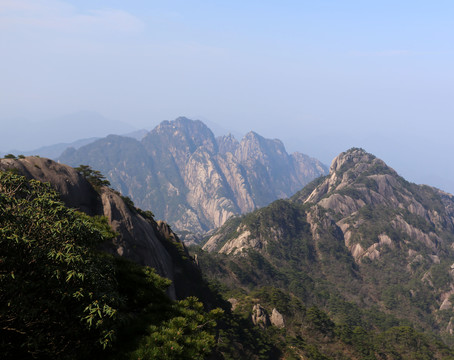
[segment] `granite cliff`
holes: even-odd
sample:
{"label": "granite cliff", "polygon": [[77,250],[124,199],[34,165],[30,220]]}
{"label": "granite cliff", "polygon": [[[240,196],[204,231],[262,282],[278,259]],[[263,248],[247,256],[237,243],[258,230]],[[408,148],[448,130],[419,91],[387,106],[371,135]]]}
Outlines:
{"label": "granite cliff", "polygon": [[325,166],[318,161],[300,153],[288,155],[281,141],[266,139],[253,132],[248,133],[240,142],[231,135],[216,138],[207,126],[200,122],[181,117],[173,121],[164,121],[149,133],[140,141],[134,139],[117,136],[110,136],[78,149],[68,149],[58,160],[73,166],[87,164],[105,174],[114,188],[130,198],[142,209],[152,209],[158,217],[167,221],[189,241],[188,233],[201,234],[218,227],[234,215],[243,214],[268,204],[276,199],[289,197],[310,181],[326,172]]}

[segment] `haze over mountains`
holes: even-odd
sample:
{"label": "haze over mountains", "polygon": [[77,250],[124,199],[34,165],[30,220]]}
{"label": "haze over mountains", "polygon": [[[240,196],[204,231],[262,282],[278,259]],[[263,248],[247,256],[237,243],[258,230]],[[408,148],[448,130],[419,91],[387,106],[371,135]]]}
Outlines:
{"label": "haze over mountains", "polygon": [[[265,137],[278,138],[283,141],[289,153],[295,151],[307,153],[328,165],[340,151],[353,146],[362,147],[387,160],[389,164],[395,168],[410,181],[434,186],[454,194],[453,170],[450,157],[451,140],[445,126],[411,126],[406,123],[391,124],[387,121],[383,120],[373,122],[373,126],[369,123],[357,122],[354,127],[345,126],[345,118],[339,117],[337,124],[328,124],[321,120],[301,121],[305,125],[290,126],[282,116],[277,116],[273,126],[253,125],[252,129]],[[112,120],[95,112],[81,111],[45,121],[30,121],[1,118],[2,130],[0,134],[0,155],[8,153],[30,155],[38,155],[55,159],[69,146],[77,148],[95,138],[100,138],[111,134],[135,136],[130,134],[144,128],[150,130],[160,122],[160,117],[138,123],[128,118],[121,122]],[[239,140],[250,130],[249,119],[240,126],[237,121],[221,125],[202,116],[202,120],[217,137],[231,133]]]}
{"label": "haze over mountains", "polygon": [[180,231],[202,234],[221,225],[229,218],[234,215],[248,212],[268,204],[274,200],[290,196],[311,180],[325,173],[326,167],[318,161],[300,153],[288,155],[281,141],[266,139],[253,132],[248,133],[240,142],[230,135],[216,138],[209,128],[201,122],[181,117],[173,121],[165,121],[150,132],[140,141],[130,138],[118,136],[109,136],[77,149],[67,149],[58,160],[73,166],[86,164],[103,173],[115,188],[131,198],[140,208],[153,210],[158,218],[165,219]]}
{"label": "haze over mountains", "polygon": [[0,0],[0,49],[2,69],[0,83],[0,360],[195,360],[454,360],[454,1],[224,1]]}
{"label": "haze over mountains", "polygon": [[79,140],[106,136],[109,134],[127,134],[138,129],[124,122],[108,119],[96,112],[85,111],[81,111],[44,121],[33,121],[16,119],[12,120],[2,120],[2,130],[0,133],[0,150],[4,152],[17,151],[25,152],[47,146],[65,143],[72,143]]}

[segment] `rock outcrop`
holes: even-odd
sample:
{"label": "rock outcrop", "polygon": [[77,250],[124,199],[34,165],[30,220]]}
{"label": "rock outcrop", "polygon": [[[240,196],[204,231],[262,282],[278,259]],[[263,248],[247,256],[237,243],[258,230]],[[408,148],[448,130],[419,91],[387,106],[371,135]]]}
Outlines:
{"label": "rock outcrop", "polygon": [[326,168],[320,162],[305,155],[297,153],[289,155],[281,141],[266,139],[253,132],[248,133],[240,142],[231,135],[217,138],[201,121],[194,121],[184,118],[179,118],[174,121],[164,121],[139,141],[118,136],[110,136],[75,150],[68,150],[60,157],[60,161],[75,166],[86,164],[102,172],[108,179],[115,189],[128,196],[141,208],[153,210],[157,217],[167,221],[184,236],[189,232],[193,234],[202,234],[222,225],[232,216],[245,213],[264,206],[277,199],[289,197],[313,179],[326,173]]}
{"label": "rock outcrop", "polygon": [[87,181],[70,166],[59,164],[49,159],[37,157],[28,157],[25,159],[0,159],[0,171],[14,168],[19,173],[30,179],[34,179],[43,182],[49,182],[61,196],[62,201],[69,207],[78,209],[90,215],[98,214],[101,210],[101,205],[96,192],[88,181]]}
{"label": "rock outcrop", "polygon": [[252,313],[252,321],[254,325],[258,326],[263,329],[269,326],[270,324],[270,320],[267,311],[259,304],[257,304],[253,306]]}
{"label": "rock outcrop", "polygon": [[284,319],[282,314],[278,312],[276,308],[273,308],[272,313],[270,319],[271,324],[279,328],[285,328],[285,324]]}
{"label": "rock outcrop", "polygon": [[196,281],[200,276],[196,267],[189,261],[184,262],[179,254],[180,249],[187,255],[185,248],[177,236],[166,223],[143,215],[130,205],[126,203],[117,192],[107,187],[101,187],[97,192],[86,179],[70,166],[60,164],[48,159],[36,157],[27,157],[23,159],[0,159],[0,171],[15,169],[20,174],[28,178],[50,183],[61,196],[62,201],[69,207],[82,211],[90,215],[102,215],[106,217],[113,230],[119,234],[112,243],[104,244],[102,249],[130,259],[140,264],[154,267],[160,275],[170,279],[172,283],[168,291],[169,296],[173,298],[180,298],[191,294],[191,281]]}

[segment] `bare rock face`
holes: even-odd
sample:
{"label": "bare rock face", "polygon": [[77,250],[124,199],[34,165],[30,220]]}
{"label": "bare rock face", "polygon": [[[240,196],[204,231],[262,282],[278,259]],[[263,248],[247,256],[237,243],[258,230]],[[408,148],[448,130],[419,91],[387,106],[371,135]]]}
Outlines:
{"label": "bare rock face", "polygon": [[246,231],[242,232],[240,228],[239,231],[240,235],[226,243],[219,251],[220,253],[229,254],[241,254],[244,249],[248,249],[252,248],[254,249],[263,247],[259,239],[252,237],[250,232],[246,230]]}
{"label": "bare rock face", "polygon": [[451,335],[453,335],[454,331],[454,318],[451,318],[446,328],[446,332],[450,334]]}
{"label": "bare rock face", "polygon": [[61,194],[61,198],[69,208],[76,208],[91,215],[97,214],[100,210],[99,203],[96,192],[93,188],[79,173],[69,166],[57,163],[49,159],[37,157],[28,157],[25,159],[0,159],[0,171],[15,168],[21,174],[25,176],[29,179],[34,179],[43,182],[48,182]]}
{"label": "bare rock face", "polygon": [[[112,190],[107,188],[103,188],[101,194],[101,198],[103,206],[103,215],[106,216],[113,230],[119,234],[112,244],[106,244],[106,249],[119,255],[124,256],[142,265],[146,265],[155,268],[160,275],[169,279],[174,280],[174,275],[173,262],[172,258],[163,245],[158,237],[158,233],[150,222],[145,219],[140,215],[132,211],[125,203],[118,194]],[[164,230],[161,234],[165,236],[170,236],[168,229],[161,223],[157,228]],[[169,294],[172,298],[176,298],[174,283],[170,285]]]}
{"label": "bare rock face", "polygon": [[271,324],[279,328],[285,328],[285,324],[284,319],[281,313],[278,312],[276,308],[273,308],[272,313],[270,319]]}
{"label": "bare rock face", "polygon": [[227,300],[231,305],[231,310],[234,311],[238,304],[238,300],[234,298],[230,298]]}
{"label": "bare rock face", "polygon": [[217,138],[202,122],[181,117],[173,121],[164,121],[144,137],[141,142],[116,136],[110,136],[76,150],[68,151],[61,156],[60,160],[71,165],[87,164],[105,174],[114,188],[129,196],[142,209],[153,210],[157,217],[165,220],[182,233],[203,234],[222,225],[232,216],[245,213],[264,206],[277,199],[289,197],[313,179],[326,173],[326,168],[320,162],[305,155],[297,153],[288,155],[281,141],[266,139],[251,131],[240,142],[231,135]]}
{"label": "bare rock face", "polygon": [[224,154],[229,153],[234,154],[237,149],[238,149],[239,145],[239,143],[237,139],[231,134],[229,134],[229,135],[216,138],[218,145],[219,152],[220,154]]}
{"label": "bare rock face", "polygon": [[[344,235],[346,245],[350,250],[356,261],[360,262],[365,258],[375,260],[380,258],[382,251],[396,246],[390,232],[393,228],[393,233],[405,234],[415,246],[421,245],[433,252],[432,256],[439,256],[439,244],[445,241],[436,230],[452,232],[454,228],[454,214],[453,209],[454,197],[437,189],[413,184],[407,182],[381,160],[361,149],[352,149],[341,154],[333,160],[329,175],[308,196],[300,198],[296,195],[297,200],[306,203],[315,203],[327,210],[337,214],[341,218],[337,223]],[[377,235],[373,242],[366,240],[361,230],[366,222],[378,217],[381,212],[381,221],[390,225],[389,230]],[[429,224],[421,228],[417,226],[424,223]],[[422,219],[414,223],[416,218]]]}
{"label": "bare rock face", "polygon": [[257,304],[253,306],[252,313],[252,320],[253,324],[260,327],[264,329],[270,325],[270,320],[268,315],[266,311],[260,304]]}

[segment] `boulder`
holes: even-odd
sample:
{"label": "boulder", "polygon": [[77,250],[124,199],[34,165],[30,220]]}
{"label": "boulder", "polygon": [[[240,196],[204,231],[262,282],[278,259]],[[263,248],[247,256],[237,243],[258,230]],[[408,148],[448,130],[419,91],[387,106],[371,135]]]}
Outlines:
{"label": "boulder", "polygon": [[252,322],[257,326],[264,328],[269,327],[270,323],[269,317],[266,311],[260,304],[257,304],[253,306],[252,313]]}
{"label": "boulder", "polygon": [[276,308],[273,308],[272,313],[270,319],[271,324],[279,328],[285,328],[285,326],[284,319],[282,314],[278,312]]}

